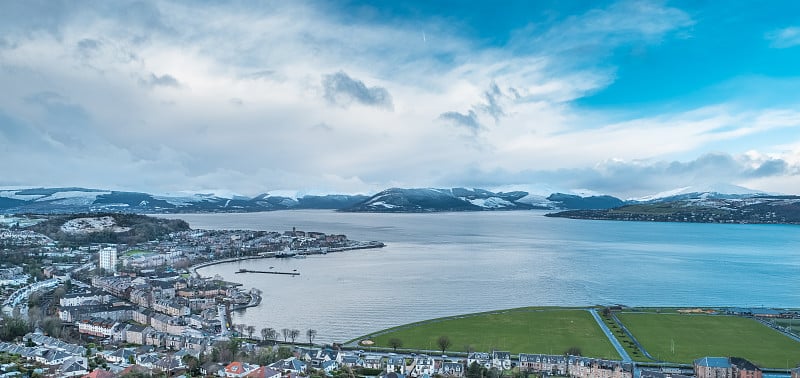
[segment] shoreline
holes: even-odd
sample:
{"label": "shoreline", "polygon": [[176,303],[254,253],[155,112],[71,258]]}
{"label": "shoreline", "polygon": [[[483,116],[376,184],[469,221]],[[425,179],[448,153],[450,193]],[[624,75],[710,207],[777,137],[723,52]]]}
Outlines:
{"label": "shoreline", "polygon": [[328,253],[334,253],[354,250],[382,248],[386,246],[385,242],[371,241],[369,242],[358,242],[359,244],[351,246],[331,248],[324,250],[315,251],[301,250],[292,250],[284,252],[265,252],[255,256],[243,256],[209,261],[194,265],[188,268],[190,274],[198,278],[205,278],[199,274],[198,269],[220,264],[242,261],[271,258],[285,258],[297,256],[320,255],[324,255]]}

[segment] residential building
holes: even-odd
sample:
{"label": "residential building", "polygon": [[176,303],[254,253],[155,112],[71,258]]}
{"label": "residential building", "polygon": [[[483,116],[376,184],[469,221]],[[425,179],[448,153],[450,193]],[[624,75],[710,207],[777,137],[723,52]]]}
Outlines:
{"label": "residential building", "polygon": [[468,355],[467,362],[467,367],[473,364],[471,363],[476,363],[481,366],[488,369],[492,368],[492,359],[490,353],[478,352],[473,352]]}
{"label": "residential building", "polygon": [[722,357],[704,357],[694,361],[693,364],[695,374],[697,378],[732,378],[732,367],[728,358]]}
{"label": "residential building", "polygon": [[521,353],[519,355],[519,366],[522,370],[533,373],[544,373],[552,375],[566,375],[568,362],[568,357],[561,355],[528,354]]}
{"label": "residential building", "polygon": [[629,363],[623,363],[619,361],[614,361],[572,356],[570,358],[568,372],[569,376],[576,378],[633,378],[633,366]]}
{"label": "residential building", "polygon": [[286,359],[278,361],[268,366],[271,368],[282,371],[284,373],[296,373],[294,374],[303,373],[306,371],[306,364],[299,360],[293,357],[291,357]]}
{"label": "residential building", "polygon": [[422,377],[423,375],[432,376],[435,374],[435,362],[433,358],[424,354],[422,354],[415,357],[413,362],[411,371],[407,374],[413,377]]}
{"label": "residential building", "polygon": [[506,351],[492,351],[492,367],[502,370],[510,370],[512,367],[510,352]]}
{"label": "residential building", "polygon": [[281,378],[281,372],[266,366],[262,366],[248,373],[245,377],[252,378]]}
{"label": "residential building", "polygon": [[446,362],[448,361],[442,363],[442,367],[440,370],[440,375],[447,377],[462,377],[465,373],[465,369],[463,364],[456,362]]}
{"label": "residential building", "polygon": [[406,374],[406,366],[404,357],[400,356],[391,356],[387,358],[386,369],[387,374],[392,372],[400,374]]}
{"label": "residential building", "polygon": [[117,260],[117,252],[116,248],[112,247],[107,247],[100,250],[99,255],[99,267],[107,272],[116,272]]}
{"label": "residential building", "polygon": [[224,368],[224,377],[229,377],[233,378],[244,377],[249,373],[255,370],[256,368],[248,364],[237,361],[233,361]]}
{"label": "residential building", "polygon": [[365,361],[364,362],[363,366],[368,369],[383,369],[383,365],[382,358],[380,355],[365,355],[363,359]]}
{"label": "residential building", "polygon": [[762,378],[763,373],[762,373],[761,369],[751,362],[743,358],[737,357],[730,357],[729,360],[731,364],[732,370],[732,374],[733,378]]}

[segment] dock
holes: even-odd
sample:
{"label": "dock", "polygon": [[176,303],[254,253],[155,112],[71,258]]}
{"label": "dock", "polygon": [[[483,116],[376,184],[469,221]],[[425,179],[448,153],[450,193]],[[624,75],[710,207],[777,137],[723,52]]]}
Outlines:
{"label": "dock", "polygon": [[251,270],[242,268],[235,272],[235,273],[239,274],[240,273],[255,273],[268,274],[287,275],[294,276],[298,276],[301,274],[297,272],[285,272],[273,271],[269,271]]}

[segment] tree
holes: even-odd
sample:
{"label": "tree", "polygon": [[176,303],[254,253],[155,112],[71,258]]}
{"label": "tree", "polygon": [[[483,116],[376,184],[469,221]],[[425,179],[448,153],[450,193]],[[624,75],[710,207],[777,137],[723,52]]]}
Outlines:
{"label": "tree", "polygon": [[248,325],[245,329],[248,335],[248,338],[251,339],[252,339],[253,334],[255,331],[255,327],[251,325]]}
{"label": "tree", "polygon": [[451,345],[451,341],[448,336],[442,335],[444,336],[440,336],[437,340],[437,344],[442,351],[442,354],[444,354],[446,349]]}
{"label": "tree", "polygon": [[473,363],[468,366],[466,373],[466,377],[469,378],[481,378],[485,377],[485,368],[476,362],[471,362]]}
{"label": "tree", "polygon": [[299,337],[300,333],[300,331],[296,329],[292,329],[290,332],[289,336],[290,336],[292,344],[294,344],[297,337]]}
{"label": "tree", "polygon": [[276,337],[277,332],[272,328],[262,328],[261,331],[262,342],[266,343],[270,341],[274,341]]}
{"label": "tree", "polygon": [[245,326],[244,324],[236,324],[235,327],[239,335],[239,336],[243,335]]}
{"label": "tree", "polygon": [[23,319],[19,317],[8,317],[3,319],[2,326],[0,326],[0,340],[5,341],[11,341],[18,337],[23,336],[30,331],[30,327],[28,323]]}
{"label": "tree", "polygon": [[575,346],[573,346],[569,348],[564,352],[567,355],[577,356],[581,356],[582,354],[582,352],[580,348]]}
{"label": "tree", "polygon": [[397,338],[390,338],[388,341],[388,345],[391,346],[396,353],[397,349],[403,346],[403,343],[401,339]]}
{"label": "tree", "polygon": [[309,345],[310,347],[313,343],[314,338],[316,337],[317,331],[313,329],[308,329],[306,333],[307,336],[309,341]]}
{"label": "tree", "polygon": [[278,359],[285,359],[293,356],[292,350],[288,347],[280,347],[278,350],[277,355]]}
{"label": "tree", "polygon": [[191,376],[199,375],[199,371],[200,363],[199,359],[195,357],[190,354],[185,354],[181,359],[182,363],[186,366]]}
{"label": "tree", "polygon": [[288,340],[288,338],[291,332],[291,330],[287,328],[284,328],[280,330],[283,337],[285,344]]}
{"label": "tree", "polygon": [[231,339],[227,344],[227,348],[229,351],[231,355],[231,359],[235,359],[240,348],[240,345],[241,341],[237,339]]}
{"label": "tree", "polygon": [[60,318],[56,317],[47,317],[42,321],[41,326],[44,332],[49,336],[56,338],[60,337],[61,332],[62,328],[62,322]]}

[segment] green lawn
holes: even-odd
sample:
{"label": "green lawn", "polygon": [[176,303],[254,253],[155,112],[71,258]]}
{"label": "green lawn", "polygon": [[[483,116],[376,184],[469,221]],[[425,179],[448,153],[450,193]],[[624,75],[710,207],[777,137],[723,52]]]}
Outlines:
{"label": "green lawn", "polygon": [[576,309],[548,309],[544,310],[516,309],[497,313],[469,315],[407,326],[399,327],[386,334],[369,338],[374,341],[376,346],[388,347],[388,339],[398,338],[402,341],[404,349],[417,349],[434,350],[438,349],[437,340],[440,336],[448,336],[452,342],[449,351],[466,351],[468,346],[477,351],[506,350],[515,353],[534,353],[561,354],[571,347],[579,347],[585,356],[619,359],[619,356],[593,318],[586,310]]}
{"label": "green lawn", "polygon": [[751,319],[730,316],[662,314],[646,313],[622,313],[617,315],[622,322],[650,354],[655,358],[671,362],[690,363],[695,359],[706,356],[733,356],[744,357],[762,367],[784,368],[797,366],[800,361],[800,343]]}

